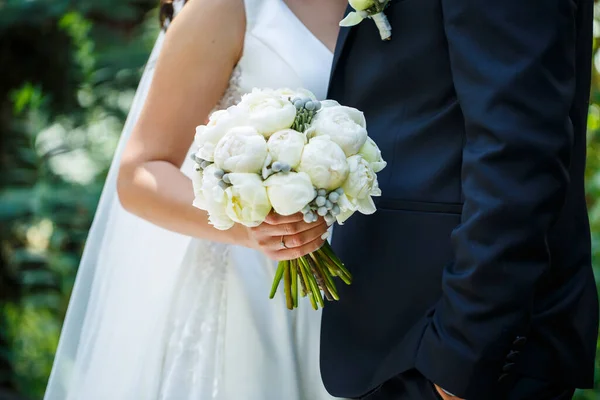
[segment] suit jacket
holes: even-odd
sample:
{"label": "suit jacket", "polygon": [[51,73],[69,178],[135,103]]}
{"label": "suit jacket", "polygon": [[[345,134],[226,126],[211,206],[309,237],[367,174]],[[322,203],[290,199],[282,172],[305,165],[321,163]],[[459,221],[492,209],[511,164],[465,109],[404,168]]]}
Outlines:
{"label": "suit jacket", "polygon": [[467,399],[494,399],[517,373],[584,388],[592,385],[598,321],[597,293],[591,266],[590,234],[584,193],[585,139],[591,69],[592,0],[500,0],[393,0],[386,12],[394,31],[391,42],[382,42],[371,20],[340,32],[328,97],[365,112],[370,136],[378,143],[389,166],[378,175],[383,196],[377,199],[378,212],[371,216],[356,215],[333,233],[334,249],[354,275],[354,284],[340,287],[341,301],[325,305],[322,326],[321,366],[324,383],[333,395],[356,398],[411,367],[447,390]]}

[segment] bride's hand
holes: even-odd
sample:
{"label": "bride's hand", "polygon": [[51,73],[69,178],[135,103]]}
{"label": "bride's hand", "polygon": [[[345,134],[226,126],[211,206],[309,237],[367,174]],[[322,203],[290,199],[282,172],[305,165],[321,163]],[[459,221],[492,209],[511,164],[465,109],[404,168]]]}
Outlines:
{"label": "bride's hand", "polygon": [[323,218],[319,218],[316,222],[310,223],[304,222],[302,213],[295,214],[291,216],[282,216],[272,213],[266,219],[264,223],[257,227],[253,228],[249,228],[249,234],[253,247],[261,251],[270,258],[277,261],[295,259],[315,251],[321,247],[324,242],[323,236],[327,231],[328,227]]}

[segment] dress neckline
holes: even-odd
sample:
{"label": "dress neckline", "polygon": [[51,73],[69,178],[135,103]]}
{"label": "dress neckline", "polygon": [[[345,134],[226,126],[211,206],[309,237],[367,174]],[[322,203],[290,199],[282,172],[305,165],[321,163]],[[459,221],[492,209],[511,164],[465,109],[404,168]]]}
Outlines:
{"label": "dress neckline", "polygon": [[320,39],[305,25],[302,21],[292,10],[284,0],[278,0],[284,10],[296,24],[301,26],[301,28],[329,54],[333,55],[334,52]]}

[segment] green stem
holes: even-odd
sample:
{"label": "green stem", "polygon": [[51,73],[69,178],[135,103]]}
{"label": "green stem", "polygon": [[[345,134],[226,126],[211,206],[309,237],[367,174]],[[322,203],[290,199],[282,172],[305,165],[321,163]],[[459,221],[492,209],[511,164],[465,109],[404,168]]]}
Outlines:
{"label": "green stem", "polygon": [[340,268],[340,262],[337,262],[332,256],[324,249],[322,248],[318,250],[320,256],[327,260],[327,264],[330,268],[331,274],[336,276],[343,280],[346,284],[350,285],[352,281],[351,275],[344,269]]}
{"label": "green stem", "polygon": [[328,260],[323,259],[318,253],[315,253],[314,256],[319,264],[323,266],[322,273],[327,282],[329,288],[332,296],[336,301],[339,300],[339,295],[337,292],[337,288],[334,281],[333,282],[333,277],[330,271],[329,266]]}
{"label": "green stem", "polygon": [[279,262],[273,282],[270,294],[270,299],[273,299],[276,293],[278,287],[280,283],[283,276],[284,270],[285,267],[284,262]]}
{"label": "green stem", "polygon": [[290,263],[291,285],[291,291],[293,307],[296,308],[298,307],[298,280],[297,261],[293,259]]}
{"label": "green stem", "polygon": [[321,307],[324,307],[324,300],[320,291],[316,280],[310,269],[310,267],[306,256],[300,258],[301,263],[304,269],[310,285],[313,294]]}
{"label": "green stem", "polygon": [[333,301],[333,297],[328,286],[326,281],[323,275],[320,267],[315,260],[313,255],[309,254],[305,258],[309,264],[310,268],[318,283],[328,301]]}
{"label": "green stem", "polygon": [[285,291],[287,308],[291,310],[292,308],[293,310],[293,301],[291,291],[291,281],[290,268],[289,261],[284,261],[284,287]]}
{"label": "green stem", "polygon": [[300,271],[302,279],[303,285],[306,289],[305,289],[311,303],[314,309],[317,310],[318,308],[315,295],[312,290],[311,287],[309,279],[306,271],[304,267],[303,266],[302,259],[298,259],[297,261],[298,263],[298,267]]}
{"label": "green stem", "polygon": [[327,241],[321,248],[329,258],[348,279],[350,282],[346,282],[342,276],[338,275],[348,284],[350,284],[352,279],[352,275],[345,267],[343,263],[335,253]]}

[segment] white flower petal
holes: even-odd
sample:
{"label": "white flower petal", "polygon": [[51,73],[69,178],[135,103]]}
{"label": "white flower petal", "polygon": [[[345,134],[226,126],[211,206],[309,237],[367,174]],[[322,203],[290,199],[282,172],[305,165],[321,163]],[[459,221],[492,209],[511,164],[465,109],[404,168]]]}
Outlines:
{"label": "white flower petal", "polygon": [[227,172],[252,173],[257,173],[261,172],[268,154],[266,140],[252,127],[244,126],[231,129],[217,144],[214,153],[215,164],[220,168]]}
{"label": "white flower petal", "polygon": [[275,133],[270,137],[267,143],[268,150],[274,161],[278,161],[289,165],[294,170],[300,162],[303,150],[307,140],[304,134],[291,129],[286,129]]}
{"label": "white flower petal", "polygon": [[310,178],[306,173],[300,172],[299,173],[292,172],[288,173],[282,173],[274,174],[264,182],[269,198],[274,210],[279,214],[285,216],[296,214],[300,211],[315,198],[315,189]]}
{"label": "white flower petal", "polygon": [[249,93],[244,95],[238,106],[248,117],[249,124],[255,128],[261,134],[268,138],[272,134],[277,131],[290,128],[295,120],[296,114],[296,109],[292,103],[281,95],[272,90],[261,90],[257,89]]}
{"label": "white flower petal", "polygon": [[229,178],[232,185],[225,190],[226,198],[226,214],[231,220],[249,227],[255,227],[261,224],[272,209],[271,205],[269,201],[266,189],[260,176],[252,173],[230,173]]}
{"label": "white flower petal", "polygon": [[356,12],[350,12],[341,22],[340,20],[339,26],[344,27],[351,27],[357,25],[361,22],[362,22],[364,18]]}
{"label": "white flower petal", "polygon": [[384,169],[387,165],[387,162],[383,160],[380,150],[374,141],[368,136],[367,140],[361,149],[360,149],[358,154],[362,156],[370,165],[374,172],[377,173]]}
{"label": "white flower petal", "polygon": [[339,188],[346,179],[348,175],[348,164],[343,150],[326,136],[321,136],[311,139],[304,149],[298,171],[305,172],[309,175],[314,186],[321,189],[333,190]]}
{"label": "white flower petal", "polygon": [[374,5],[377,0],[349,0],[349,3],[355,10],[360,11],[366,10]]}
{"label": "white flower petal", "polygon": [[361,213],[366,215],[370,215],[376,212],[377,209],[371,196],[367,196],[366,198],[360,199],[357,200],[357,210]]}
{"label": "white flower petal", "polygon": [[307,137],[323,136],[327,136],[341,147],[347,157],[357,154],[367,140],[366,120],[362,112],[354,108],[343,106],[327,106],[318,112],[307,131]]}

